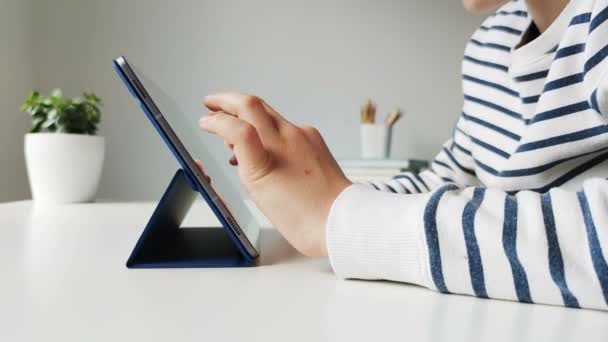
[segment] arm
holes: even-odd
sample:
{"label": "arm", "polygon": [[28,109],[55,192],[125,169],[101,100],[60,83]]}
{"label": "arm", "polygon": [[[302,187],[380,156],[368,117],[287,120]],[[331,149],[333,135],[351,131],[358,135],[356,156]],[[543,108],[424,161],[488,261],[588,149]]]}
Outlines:
{"label": "arm", "polygon": [[[591,179],[585,182],[582,190],[576,193],[556,187],[543,194],[525,191],[513,196],[497,190],[453,185],[444,185],[425,195],[399,196],[370,191],[362,187],[351,186],[341,194],[332,208],[328,222],[328,245],[330,258],[337,273],[344,277],[394,280],[415,283],[442,291],[529,302],[536,302],[577,307],[608,309],[608,268],[606,260],[608,245],[608,185],[606,179]],[[608,47],[608,1],[598,0],[589,14],[588,37],[585,48],[584,83],[587,90],[590,107],[602,115],[608,110],[608,88],[606,82]],[[361,206],[363,198],[374,206]],[[354,202],[360,203],[353,212]]]}
{"label": "arm", "polygon": [[434,159],[431,164],[429,169],[417,174],[408,172],[395,176],[392,180],[383,181],[363,182],[362,184],[368,185],[378,190],[395,193],[408,194],[426,193],[447,184],[452,183],[461,186],[474,186],[479,184],[474,171],[474,161],[471,155],[470,148],[471,142],[466,130],[466,123],[463,118],[460,118],[456,125],[452,138],[443,145],[441,151]]}
{"label": "arm", "polygon": [[608,267],[605,259],[608,246],[608,181],[601,179],[588,180],[582,192],[569,192],[558,187],[544,194],[524,191],[512,196],[500,191],[478,187],[461,187],[451,183],[426,193],[406,195],[377,191],[365,186],[350,184],[341,172],[319,134],[314,129],[297,127],[286,120],[259,98],[237,94],[220,94],[206,98],[205,103],[213,112],[201,120],[201,127],[224,138],[229,145],[234,145],[241,181],[259,208],[294,247],[307,256],[320,256],[329,253],[331,263],[338,276],[350,278],[385,279],[420,284],[440,291],[514,300],[606,309],[608,298]]}
{"label": "arm", "polygon": [[512,300],[604,309],[608,308],[608,269],[605,252],[608,248],[608,181],[601,179],[586,181],[583,192],[570,192],[557,188],[543,194],[525,191],[513,196],[500,191],[476,187],[460,188],[454,185],[447,185],[427,194],[404,196],[374,191],[357,185],[347,188],[338,198],[331,209],[327,229],[327,244],[332,265],[338,275],[347,278],[384,279],[413,283],[432,288],[438,291]]}
{"label": "arm", "polygon": [[[385,279],[418,284],[440,291],[486,297],[608,310],[608,182],[604,179],[588,179],[578,193],[556,187],[545,193],[523,191],[513,195],[494,189],[487,189],[460,182],[442,185],[427,194],[405,196],[371,191],[361,186],[352,186],[341,193],[331,209],[327,229],[327,244],[332,265],[337,274],[346,278]],[[589,34],[585,48],[584,85],[587,91],[590,107],[602,115],[608,111],[608,87],[606,83],[608,60],[608,1],[597,0],[589,16]]]}

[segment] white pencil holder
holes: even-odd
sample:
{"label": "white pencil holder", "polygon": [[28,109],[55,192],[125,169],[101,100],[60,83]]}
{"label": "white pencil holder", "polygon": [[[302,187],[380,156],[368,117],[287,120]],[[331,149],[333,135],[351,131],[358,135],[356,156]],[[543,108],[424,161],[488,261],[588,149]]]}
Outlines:
{"label": "white pencil holder", "polygon": [[388,158],[390,150],[390,138],[391,136],[390,127],[386,125],[374,124],[368,124],[364,123],[360,125],[361,139],[361,151],[363,159],[384,159]]}

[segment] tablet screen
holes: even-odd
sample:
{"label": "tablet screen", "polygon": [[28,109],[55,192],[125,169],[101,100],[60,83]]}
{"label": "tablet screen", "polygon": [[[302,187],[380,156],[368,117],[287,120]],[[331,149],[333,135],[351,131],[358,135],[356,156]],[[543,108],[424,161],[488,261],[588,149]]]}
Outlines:
{"label": "tablet screen", "polygon": [[199,130],[198,121],[202,115],[206,115],[207,111],[202,104],[203,95],[194,103],[186,103],[185,108],[198,108],[198,110],[185,111],[179,104],[184,101],[188,102],[188,99],[174,100],[169,91],[161,87],[162,82],[155,81],[152,73],[144,70],[131,62],[129,64],[160,111],[192,158],[202,161],[205,172],[211,179],[211,184],[216,193],[221,197],[225,204],[236,220],[250,242],[257,250],[260,224],[249,207],[251,202],[247,201],[248,197],[240,184],[236,167],[230,165],[228,161],[232,154],[224,144],[221,138]]}

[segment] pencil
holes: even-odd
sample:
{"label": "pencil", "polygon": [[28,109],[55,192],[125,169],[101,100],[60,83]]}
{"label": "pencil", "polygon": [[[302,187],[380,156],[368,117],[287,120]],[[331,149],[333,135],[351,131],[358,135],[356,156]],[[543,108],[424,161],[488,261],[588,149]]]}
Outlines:
{"label": "pencil", "polygon": [[389,126],[389,127],[395,124],[396,121],[399,120],[402,115],[402,111],[399,109],[397,109],[386,117],[385,121],[385,125]]}
{"label": "pencil", "polygon": [[361,123],[369,124],[373,124],[375,123],[376,115],[376,106],[371,100],[368,100],[366,104],[361,107],[360,114],[360,119]]}

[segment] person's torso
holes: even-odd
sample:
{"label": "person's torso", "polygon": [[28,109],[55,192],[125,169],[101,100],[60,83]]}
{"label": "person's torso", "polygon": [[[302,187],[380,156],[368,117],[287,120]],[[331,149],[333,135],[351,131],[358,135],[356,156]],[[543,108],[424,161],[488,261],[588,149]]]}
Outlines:
{"label": "person's torso", "polygon": [[561,186],[578,191],[583,180],[592,177],[608,177],[608,128],[605,117],[592,108],[589,91],[583,81],[586,61],[585,46],[593,0],[573,0],[547,31],[521,47],[517,47],[532,22],[523,0],[510,2],[485,21],[481,28],[475,32],[466,48],[462,69],[464,101],[462,118],[454,134],[468,135],[469,146],[457,146],[461,153],[470,154],[475,173],[482,185],[509,191],[529,189],[543,192],[552,187]]}

